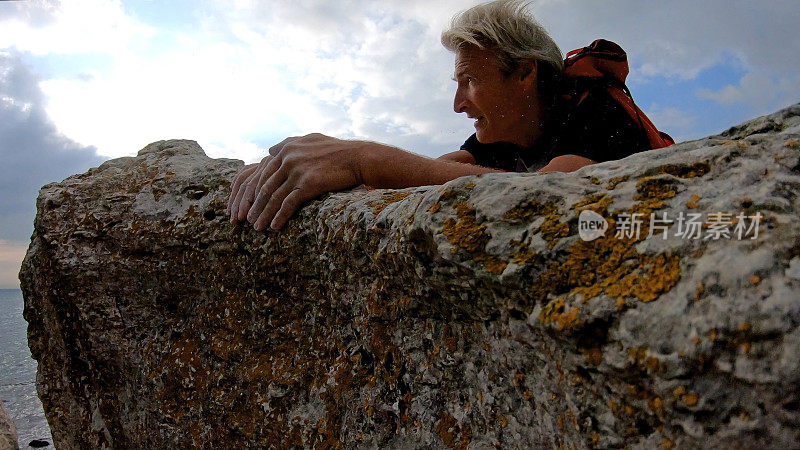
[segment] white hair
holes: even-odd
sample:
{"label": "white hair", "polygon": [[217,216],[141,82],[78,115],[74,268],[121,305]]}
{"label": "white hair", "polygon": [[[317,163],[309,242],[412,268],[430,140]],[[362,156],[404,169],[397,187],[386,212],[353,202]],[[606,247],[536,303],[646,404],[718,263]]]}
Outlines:
{"label": "white hair", "polygon": [[512,73],[522,61],[532,59],[552,67],[555,76],[559,75],[564,69],[562,52],[547,32],[526,9],[529,3],[518,0],[497,0],[488,3],[477,5],[454,16],[449,29],[445,30],[441,36],[441,42],[449,51],[456,52],[465,45],[472,45],[493,51],[496,55],[502,72],[506,74]]}

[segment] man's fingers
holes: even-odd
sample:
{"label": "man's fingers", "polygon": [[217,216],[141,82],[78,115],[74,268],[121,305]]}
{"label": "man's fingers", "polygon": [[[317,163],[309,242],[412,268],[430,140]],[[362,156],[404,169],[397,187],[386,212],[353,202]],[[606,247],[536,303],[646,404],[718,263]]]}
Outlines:
{"label": "man's fingers", "polygon": [[265,184],[272,175],[281,168],[282,163],[280,159],[272,157],[268,164],[264,165],[263,169],[260,174],[256,187],[256,194],[260,191],[261,187]]}
{"label": "man's fingers", "polygon": [[238,214],[240,203],[245,191],[247,181],[244,181],[240,186],[233,201],[231,205],[230,219],[231,223],[235,223],[238,219]]}
{"label": "man's fingers", "polygon": [[311,197],[300,188],[296,188],[290,192],[283,201],[280,209],[270,223],[270,227],[274,230],[278,230],[282,228],[292,215],[305,201],[310,200]]}
{"label": "man's fingers", "polygon": [[254,224],[268,203],[273,202],[273,198],[283,194],[284,197],[288,192],[281,191],[282,186],[292,186],[287,181],[289,177],[288,171],[284,169],[277,171],[261,186],[253,203],[247,214],[247,220]]}
{"label": "man's fingers", "polygon": [[240,187],[244,181],[248,178],[251,173],[257,169],[257,164],[246,166],[236,175],[233,181],[231,186],[231,190],[228,202],[226,208],[226,212],[230,213],[232,205],[238,193]]}
{"label": "man's fingers", "polygon": [[260,174],[261,166],[259,166],[259,170],[252,173],[246,182],[242,189],[240,189],[241,198],[237,198],[238,207],[238,211],[236,214],[236,220],[244,220],[249,209],[254,199],[257,181]]}
{"label": "man's fingers", "polygon": [[283,183],[280,187],[276,189],[272,195],[270,196],[262,209],[255,213],[255,220],[252,221],[256,230],[261,231],[265,229],[271,222],[275,215],[281,207],[285,199],[295,188],[289,183]]}
{"label": "man's fingers", "polygon": [[289,142],[299,138],[298,137],[292,137],[288,137],[279,143],[273,146],[269,149],[269,154],[272,156],[278,156],[281,151],[285,145]]}

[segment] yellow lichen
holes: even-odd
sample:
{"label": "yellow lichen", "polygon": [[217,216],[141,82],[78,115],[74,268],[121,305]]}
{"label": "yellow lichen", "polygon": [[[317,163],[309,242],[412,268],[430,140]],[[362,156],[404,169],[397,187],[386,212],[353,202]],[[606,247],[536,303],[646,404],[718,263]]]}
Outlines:
{"label": "yellow lichen", "polygon": [[504,271],[507,266],[506,262],[495,256],[491,255],[479,255],[475,257],[475,260],[479,262],[483,262],[485,267],[486,267],[487,271],[496,275],[500,275]]}
{"label": "yellow lichen", "polygon": [[613,190],[620,183],[628,180],[629,176],[628,175],[624,175],[624,176],[615,177],[609,180],[609,181],[606,187],[607,190]]}
{"label": "yellow lichen", "polygon": [[517,251],[512,254],[512,261],[516,264],[522,266],[528,264],[533,258],[537,256],[537,253],[529,249],[528,244],[520,243]]}
{"label": "yellow lichen", "polygon": [[545,306],[539,314],[539,321],[543,323],[547,323],[551,322],[556,324],[558,330],[562,330],[574,328],[578,328],[583,325],[583,322],[577,319],[578,312],[578,308],[572,308],[568,311],[565,311],[564,299],[559,299]]}
{"label": "yellow lichen", "polygon": [[445,190],[439,197],[437,201],[440,202],[445,202],[449,200],[451,200],[457,197],[458,195],[457,191],[453,190]]}
{"label": "yellow lichen", "polygon": [[504,219],[513,222],[530,222],[540,216],[546,216],[557,212],[557,206],[552,202],[541,203],[533,201],[525,201],[508,210],[503,216]]}
{"label": "yellow lichen", "polygon": [[572,205],[572,209],[579,210],[591,210],[600,214],[604,213],[613,201],[613,197],[601,192],[599,193],[591,194],[580,201]]}
{"label": "yellow lichen", "polygon": [[642,200],[652,199],[663,200],[674,197],[676,194],[674,181],[662,178],[644,177],[637,181],[636,187],[637,191],[637,199]]}
{"label": "yellow lichen", "polygon": [[456,204],[456,207],[458,220],[450,218],[446,220],[443,226],[443,233],[454,247],[453,254],[460,248],[472,253],[482,253],[490,237],[485,233],[485,226],[477,222],[474,208],[463,201]]}
{"label": "yellow lichen", "polygon": [[681,178],[692,178],[702,176],[708,173],[711,168],[708,162],[703,161],[701,162],[696,162],[690,165],[688,164],[670,164],[659,167],[656,170],[657,173],[666,173]]}
{"label": "yellow lichen", "polygon": [[544,298],[547,292],[570,292],[584,295],[584,301],[603,292],[613,297],[637,297],[643,301],[651,301],[674,286],[680,278],[679,258],[675,255],[657,254],[653,255],[639,254],[635,249],[631,240],[604,237],[590,242],[578,241],[570,247],[567,259],[562,263],[554,263],[531,288],[531,292],[538,298]]}
{"label": "yellow lichen", "polygon": [[460,248],[472,254],[474,260],[483,264],[490,273],[499,274],[505,270],[507,263],[494,255],[488,255],[485,251],[485,247],[491,237],[486,233],[484,225],[477,222],[474,207],[462,201],[455,205],[458,220],[449,217],[443,224],[443,233],[453,246],[452,252],[456,253]]}
{"label": "yellow lichen", "polygon": [[650,407],[655,413],[659,415],[663,413],[663,402],[659,397],[655,397],[648,402],[648,403]]}
{"label": "yellow lichen", "polygon": [[688,406],[694,406],[698,403],[699,397],[697,394],[691,393],[693,394],[687,394],[683,395],[682,399],[683,403],[687,405]]}
{"label": "yellow lichen", "polygon": [[395,203],[404,199],[411,194],[407,192],[387,192],[382,194],[382,199],[378,202],[372,202],[374,201],[366,202],[368,206],[372,207],[373,211],[373,214],[377,216],[379,214],[390,204]]}
{"label": "yellow lichen", "polygon": [[698,199],[699,201],[702,197],[696,194],[693,194],[690,200],[686,202],[686,206],[691,209],[697,208],[699,206]]}
{"label": "yellow lichen", "polygon": [[545,220],[535,232],[540,233],[543,239],[547,242],[548,248],[552,248],[559,239],[569,235],[569,223],[560,223],[560,216],[558,207],[555,202],[551,202],[541,203],[533,201],[526,201],[508,210],[502,218],[511,222],[522,223],[529,223],[541,216],[545,216]]}

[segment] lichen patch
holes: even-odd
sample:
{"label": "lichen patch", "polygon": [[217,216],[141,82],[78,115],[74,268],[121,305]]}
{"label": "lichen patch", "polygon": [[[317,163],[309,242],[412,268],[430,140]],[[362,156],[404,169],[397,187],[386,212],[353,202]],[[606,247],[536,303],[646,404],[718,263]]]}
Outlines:
{"label": "lichen patch", "polygon": [[372,207],[373,214],[377,216],[379,214],[389,205],[401,201],[407,197],[412,193],[406,192],[387,192],[382,194],[381,200],[377,202],[371,201],[367,202],[368,206]]}

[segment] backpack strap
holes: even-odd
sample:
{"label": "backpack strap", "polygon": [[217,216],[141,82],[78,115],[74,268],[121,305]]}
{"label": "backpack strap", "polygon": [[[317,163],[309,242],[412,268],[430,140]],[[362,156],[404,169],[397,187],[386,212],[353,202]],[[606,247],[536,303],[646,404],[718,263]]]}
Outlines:
{"label": "backpack strap", "polygon": [[635,103],[625,83],[629,70],[626,53],[620,46],[613,42],[601,39],[593,41],[589,46],[571,51],[567,55],[565,61],[563,98],[571,108],[577,107],[588,95],[591,90],[600,87],[604,88],[625,110],[631,118],[637,122],[640,128],[646,135],[651,149],[661,148],[674,144],[674,140],[667,134],[659,131],[644,113]]}

